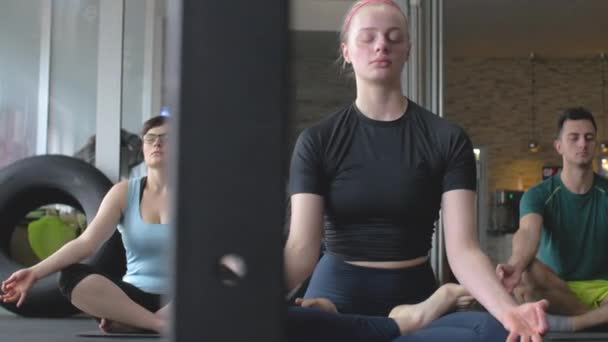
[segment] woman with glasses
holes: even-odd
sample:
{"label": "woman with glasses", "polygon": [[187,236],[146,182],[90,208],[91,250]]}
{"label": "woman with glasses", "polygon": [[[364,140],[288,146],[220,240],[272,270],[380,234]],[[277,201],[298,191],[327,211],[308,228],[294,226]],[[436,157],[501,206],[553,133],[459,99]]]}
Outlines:
{"label": "woman with glasses", "polygon": [[[160,333],[165,330],[167,305],[163,301],[163,295],[167,293],[168,275],[166,254],[169,237],[169,187],[167,175],[167,136],[169,128],[169,118],[158,116],[145,121],[142,131],[144,161],[147,167],[147,176],[123,181],[113,186],[103,200],[95,217],[82,235],[66,244],[52,255],[35,265],[18,271],[2,282],[0,300],[15,303],[19,307],[27,298],[28,290],[39,280],[61,269],[60,289],[72,304],[84,312],[100,319],[100,328],[105,331],[123,331],[127,329],[147,330]],[[114,234],[115,228],[120,231],[126,252],[127,271],[123,279],[114,279],[81,262],[94,254]]]}

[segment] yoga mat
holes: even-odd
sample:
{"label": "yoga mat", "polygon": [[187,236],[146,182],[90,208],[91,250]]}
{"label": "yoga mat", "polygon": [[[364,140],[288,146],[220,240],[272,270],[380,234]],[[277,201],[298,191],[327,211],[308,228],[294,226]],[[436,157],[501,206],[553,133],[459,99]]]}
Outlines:
{"label": "yoga mat", "polygon": [[155,333],[131,332],[133,333],[124,332],[126,333],[107,333],[97,330],[88,331],[76,333],[76,336],[83,337],[95,337],[100,338],[98,337],[111,338],[159,338],[163,336]]}

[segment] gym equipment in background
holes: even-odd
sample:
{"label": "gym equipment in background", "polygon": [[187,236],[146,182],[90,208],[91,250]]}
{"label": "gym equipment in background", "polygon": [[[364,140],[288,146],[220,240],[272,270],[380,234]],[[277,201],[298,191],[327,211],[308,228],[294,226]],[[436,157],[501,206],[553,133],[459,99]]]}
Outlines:
{"label": "gym equipment in background", "polygon": [[[111,181],[99,170],[83,161],[72,157],[57,155],[45,155],[22,159],[0,170],[0,279],[4,280],[23,266],[10,259],[9,248],[11,237],[15,228],[28,212],[48,204],[64,204],[74,207],[86,215],[88,223],[93,219],[103,198],[112,185]],[[28,296],[22,306],[18,308],[13,304],[0,303],[5,308],[19,315],[31,317],[63,317],[79,312],[59,291],[57,283],[59,274],[54,274],[40,281],[28,292]],[[126,265],[124,250],[119,232],[115,232],[97,254],[84,262],[96,266],[111,276],[121,277],[125,273]]]}
{"label": "gym equipment in background", "polygon": [[494,206],[493,210],[494,216],[494,224],[489,227],[488,232],[496,234],[504,234],[513,233],[519,228],[519,203],[524,193],[523,191],[509,190],[497,190],[494,194]]}

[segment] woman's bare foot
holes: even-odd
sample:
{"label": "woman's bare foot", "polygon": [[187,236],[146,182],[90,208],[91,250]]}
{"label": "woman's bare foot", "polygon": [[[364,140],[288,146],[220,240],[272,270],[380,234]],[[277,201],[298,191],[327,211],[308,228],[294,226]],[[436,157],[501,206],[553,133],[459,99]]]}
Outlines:
{"label": "woman's bare foot", "polygon": [[407,334],[420,329],[426,326],[444,314],[461,306],[471,302],[472,298],[466,290],[461,285],[449,283],[442,286],[423,302],[412,305],[399,305],[392,309],[388,316],[396,322],[400,329],[402,335]]}
{"label": "woman's bare foot", "polygon": [[455,305],[455,310],[458,311],[467,311],[472,309],[478,302],[472,296],[468,295],[465,295],[458,298]]}
{"label": "woman's bare foot", "polygon": [[106,333],[131,333],[142,332],[140,333],[150,332],[150,331],[130,326],[104,318],[100,320],[99,326],[100,330]]}
{"label": "woman's bare foot", "polygon": [[324,298],[319,298],[307,299],[297,298],[294,303],[302,307],[306,307],[315,308],[326,312],[338,314],[338,311],[336,307],[335,304],[328,299]]}
{"label": "woman's bare foot", "polygon": [[103,332],[108,333],[148,333],[152,334],[156,333],[160,334],[164,334],[166,329],[166,320],[161,318],[157,319],[155,323],[155,328],[151,330],[132,326],[122,323],[114,321],[104,318],[102,318],[99,323],[99,327]]}
{"label": "woman's bare foot", "polygon": [[166,334],[169,327],[168,323],[169,321],[169,306],[165,306],[159,310],[154,314],[157,318],[156,323],[156,332],[160,334]]}

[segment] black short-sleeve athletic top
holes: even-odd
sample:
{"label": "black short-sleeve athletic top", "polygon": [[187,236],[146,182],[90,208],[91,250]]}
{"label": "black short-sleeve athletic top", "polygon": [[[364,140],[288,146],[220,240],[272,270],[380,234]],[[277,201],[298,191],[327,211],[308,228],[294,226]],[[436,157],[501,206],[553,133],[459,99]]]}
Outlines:
{"label": "black short-sleeve athletic top", "polygon": [[476,167],[472,145],[466,133],[458,126],[430,112],[410,100],[405,114],[395,121],[377,121],[364,116],[354,103],[338,111],[314,126],[304,130],[297,140],[291,160],[289,187],[290,194],[309,193],[321,195],[325,203],[325,243],[328,252],[342,256],[349,261],[388,261],[405,260],[428,255],[440,205],[442,193],[456,189],[476,190]]}

